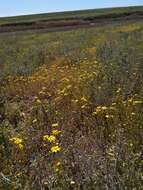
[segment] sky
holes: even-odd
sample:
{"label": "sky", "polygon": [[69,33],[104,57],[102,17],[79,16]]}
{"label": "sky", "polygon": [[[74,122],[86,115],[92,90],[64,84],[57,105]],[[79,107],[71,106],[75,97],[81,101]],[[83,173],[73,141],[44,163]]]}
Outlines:
{"label": "sky", "polygon": [[111,7],[130,6],[139,5],[143,5],[143,0],[70,0],[72,1],[68,0],[0,0],[0,17],[9,16],[19,15],[34,14],[40,13],[55,12],[63,11],[76,10],[89,9],[98,8]]}

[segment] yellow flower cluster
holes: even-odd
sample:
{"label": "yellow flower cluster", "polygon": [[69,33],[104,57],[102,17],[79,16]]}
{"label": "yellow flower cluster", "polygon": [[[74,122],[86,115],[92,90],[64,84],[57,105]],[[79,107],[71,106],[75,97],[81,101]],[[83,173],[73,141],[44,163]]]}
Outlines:
{"label": "yellow flower cluster", "polygon": [[59,130],[52,130],[52,134],[54,135],[58,135],[63,131]]}
{"label": "yellow flower cluster", "polygon": [[93,116],[99,113],[107,110],[108,108],[105,106],[97,106],[96,109],[96,111],[92,113]]}
{"label": "yellow flower cluster", "polygon": [[[47,141],[51,143],[54,143],[52,147],[51,146],[50,150],[52,153],[56,153],[60,151],[61,149],[59,145],[58,144],[57,142],[56,144],[56,135],[59,135],[62,131],[61,130],[53,129],[52,131],[52,135],[47,135],[47,134],[43,136],[43,141]],[[59,127],[59,124],[57,123],[53,123],[52,126],[53,128],[58,127]]]}
{"label": "yellow flower cluster", "polygon": [[50,135],[44,135],[43,138],[44,141],[55,142],[56,141],[56,137],[53,135],[48,136]]}
{"label": "yellow flower cluster", "polygon": [[138,105],[143,103],[143,101],[141,100],[134,100],[133,98],[129,98],[131,99],[128,99],[126,103],[127,103],[134,106]]}
{"label": "yellow flower cluster", "polygon": [[14,137],[9,139],[13,144],[17,145],[17,147],[21,150],[25,149],[24,148],[23,141],[22,139],[17,137]]}
{"label": "yellow flower cluster", "polygon": [[62,149],[57,145],[56,146],[52,146],[51,149],[51,151],[52,153],[56,153],[60,151]]}

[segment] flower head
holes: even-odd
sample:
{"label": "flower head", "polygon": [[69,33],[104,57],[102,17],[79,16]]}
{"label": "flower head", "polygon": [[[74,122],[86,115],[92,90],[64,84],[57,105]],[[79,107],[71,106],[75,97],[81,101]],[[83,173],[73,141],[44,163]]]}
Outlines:
{"label": "flower head", "polygon": [[49,137],[49,135],[44,135],[43,138],[44,141],[48,141]]}
{"label": "flower head", "polygon": [[50,135],[44,135],[43,138],[44,141],[55,142],[56,141],[56,137],[53,135],[48,136]]}
{"label": "flower head", "polygon": [[54,153],[60,152],[61,148],[57,145],[52,147],[51,148],[51,152]]}
{"label": "flower head", "polygon": [[53,122],[52,127],[59,127],[59,124],[58,123],[54,123]]}
{"label": "flower head", "polygon": [[23,140],[17,137],[14,137],[10,139],[10,141],[17,145],[22,143],[23,141]]}
{"label": "flower head", "polygon": [[25,149],[24,148],[24,146],[23,143],[22,145],[23,141],[22,139],[17,137],[14,137],[9,140],[14,144],[18,146],[17,147],[21,150]]}
{"label": "flower head", "polygon": [[52,134],[55,135],[57,135],[61,133],[61,130],[52,130]]}
{"label": "flower head", "polygon": [[21,150],[25,149],[24,148],[23,144],[18,144],[18,148]]}

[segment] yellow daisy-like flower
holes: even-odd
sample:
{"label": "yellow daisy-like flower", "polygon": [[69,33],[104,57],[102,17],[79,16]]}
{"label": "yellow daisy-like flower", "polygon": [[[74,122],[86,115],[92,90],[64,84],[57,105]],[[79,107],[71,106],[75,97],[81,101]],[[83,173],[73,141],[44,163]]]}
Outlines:
{"label": "yellow daisy-like flower", "polygon": [[22,150],[24,149],[24,146],[22,144],[18,144],[19,149]]}
{"label": "yellow daisy-like flower", "polygon": [[52,134],[55,135],[57,135],[61,133],[63,131],[59,130],[52,130]]}
{"label": "yellow daisy-like flower", "polygon": [[51,151],[52,153],[56,153],[61,151],[61,149],[58,145],[56,146],[51,147]]}
{"label": "yellow daisy-like flower", "polygon": [[44,141],[55,142],[56,141],[56,137],[53,135],[48,136],[50,135],[44,135],[43,138]]}
{"label": "yellow daisy-like flower", "polygon": [[52,127],[59,127],[59,124],[58,123],[54,123],[53,122]]}
{"label": "yellow daisy-like flower", "polygon": [[11,141],[15,144],[17,145],[22,143],[23,141],[23,140],[17,137],[13,137],[15,138],[11,138],[10,141]]}
{"label": "yellow daisy-like flower", "polygon": [[54,135],[50,135],[48,139],[49,142],[55,142],[56,138]]}
{"label": "yellow daisy-like flower", "polygon": [[23,141],[22,139],[17,137],[14,137],[9,140],[14,144],[21,150],[25,149],[24,148],[24,146],[23,143],[22,145]]}
{"label": "yellow daisy-like flower", "polygon": [[49,137],[49,135],[44,135],[43,138],[44,141],[48,141]]}

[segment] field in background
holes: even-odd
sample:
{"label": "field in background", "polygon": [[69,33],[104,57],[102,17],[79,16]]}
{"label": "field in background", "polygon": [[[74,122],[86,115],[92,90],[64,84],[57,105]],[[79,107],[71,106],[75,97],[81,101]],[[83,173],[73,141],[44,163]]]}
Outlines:
{"label": "field in background", "polygon": [[27,31],[42,31],[46,30],[47,32],[50,31],[63,31],[69,29],[75,29],[83,27],[93,27],[106,24],[117,22],[122,22],[122,20],[126,21],[132,21],[134,22],[143,20],[143,7],[139,6],[141,7],[135,7],[117,8],[99,9],[91,10],[77,11],[71,12],[42,14],[34,15],[23,16],[6,18],[0,18],[0,33],[10,32]]}
{"label": "field in background", "polygon": [[104,15],[111,14],[118,14],[127,13],[142,12],[143,10],[143,6],[138,6],[136,7],[130,7],[114,8],[98,9],[88,10],[64,12],[51,13],[27,15],[22,16],[10,17],[4,17],[0,18],[0,25],[16,23],[31,22],[45,20],[56,20],[67,19],[76,18],[74,19],[81,18],[92,17]]}
{"label": "field in background", "polygon": [[0,36],[0,146],[0,189],[37,190],[103,190],[127,189],[142,190],[142,158],[143,96],[143,26],[142,21],[127,22],[121,21],[121,22],[89,28],[58,32],[38,34],[34,33],[13,34],[4,36]]}

